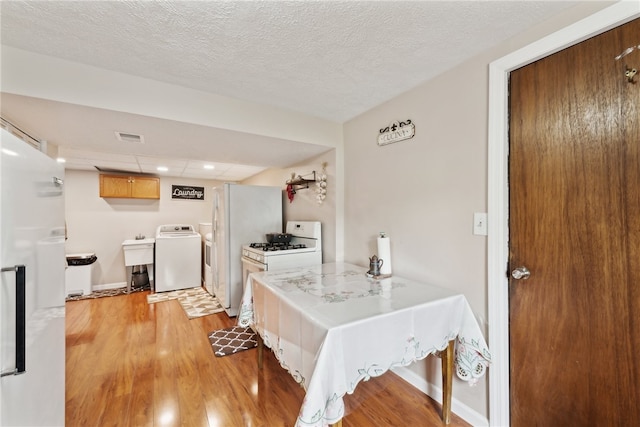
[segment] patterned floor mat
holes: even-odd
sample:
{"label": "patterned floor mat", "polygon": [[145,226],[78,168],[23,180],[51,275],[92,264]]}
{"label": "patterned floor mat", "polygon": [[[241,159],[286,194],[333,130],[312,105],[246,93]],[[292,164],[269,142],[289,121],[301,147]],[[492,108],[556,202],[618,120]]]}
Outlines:
{"label": "patterned floor mat", "polygon": [[203,291],[205,293],[207,292],[201,287],[195,287],[191,288],[178,290],[167,292],[162,292],[154,293],[147,295],[147,300],[149,304],[177,299],[186,297],[202,295]]}
{"label": "patterned floor mat", "polygon": [[114,296],[125,295],[132,293],[149,290],[149,286],[146,287],[136,288],[132,288],[131,291],[127,291],[126,287],[105,290],[95,291],[89,294],[83,295],[68,296],[65,301],[74,301],[87,299],[91,299]]}
{"label": "patterned floor mat", "polygon": [[156,293],[147,295],[147,301],[150,304],[177,299],[189,319],[196,318],[221,312],[224,310],[218,301],[205,290],[201,287],[180,290]]}
{"label": "patterned floor mat", "polygon": [[210,332],[208,336],[214,352],[215,356],[221,357],[253,348],[257,346],[257,341],[255,333],[248,327],[235,326]]}

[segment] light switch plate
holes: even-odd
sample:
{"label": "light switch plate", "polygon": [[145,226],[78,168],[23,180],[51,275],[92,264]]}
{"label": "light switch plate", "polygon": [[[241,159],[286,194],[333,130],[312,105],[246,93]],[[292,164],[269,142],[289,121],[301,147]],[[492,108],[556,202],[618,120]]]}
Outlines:
{"label": "light switch plate", "polygon": [[475,212],[473,218],[473,235],[488,235],[487,220],[487,213],[481,213]]}

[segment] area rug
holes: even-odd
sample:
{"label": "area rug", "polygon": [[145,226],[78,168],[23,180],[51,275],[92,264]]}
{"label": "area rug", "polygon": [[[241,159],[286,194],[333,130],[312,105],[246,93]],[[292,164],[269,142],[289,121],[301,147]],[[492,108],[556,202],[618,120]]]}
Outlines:
{"label": "area rug", "polygon": [[177,299],[189,319],[192,319],[216,313],[222,312],[224,309],[217,300],[201,287],[165,292],[156,293],[147,295],[147,301],[150,304]]}
{"label": "area rug", "polygon": [[148,285],[147,287],[133,288],[128,292],[126,287],[111,289],[95,291],[89,294],[81,295],[67,296],[66,301],[75,301],[87,299],[91,299],[123,295],[127,295],[133,293],[142,291],[149,290]]}
{"label": "area rug", "polygon": [[255,333],[248,327],[235,326],[214,331],[209,333],[208,337],[215,355],[215,356],[220,357],[233,354],[256,347],[257,345],[257,339]]}
{"label": "area rug", "polygon": [[154,293],[147,295],[147,300],[149,304],[177,299],[187,297],[200,295],[207,292],[201,287],[195,287],[191,288],[178,290],[167,292],[162,292]]}

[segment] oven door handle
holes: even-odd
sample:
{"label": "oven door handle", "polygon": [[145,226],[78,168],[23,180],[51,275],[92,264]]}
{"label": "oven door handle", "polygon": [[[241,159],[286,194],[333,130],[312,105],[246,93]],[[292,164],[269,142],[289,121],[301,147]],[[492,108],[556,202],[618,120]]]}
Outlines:
{"label": "oven door handle", "polygon": [[251,259],[246,257],[242,257],[242,262],[249,264],[255,267],[260,269],[260,271],[265,271],[265,265],[261,263],[255,261]]}

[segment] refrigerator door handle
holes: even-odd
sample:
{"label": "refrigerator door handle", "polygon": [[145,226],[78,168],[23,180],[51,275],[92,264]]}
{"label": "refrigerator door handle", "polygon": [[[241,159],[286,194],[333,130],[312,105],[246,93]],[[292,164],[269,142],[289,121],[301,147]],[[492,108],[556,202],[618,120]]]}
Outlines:
{"label": "refrigerator door handle", "polygon": [[23,265],[16,265],[12,267],[1,268],[2,272],[14,271],[16,275],[16,365],[14,370],[4,372],[0,373],[0,376],[16,375],[24,373],[26,370],[26,286],[26,267]]}

